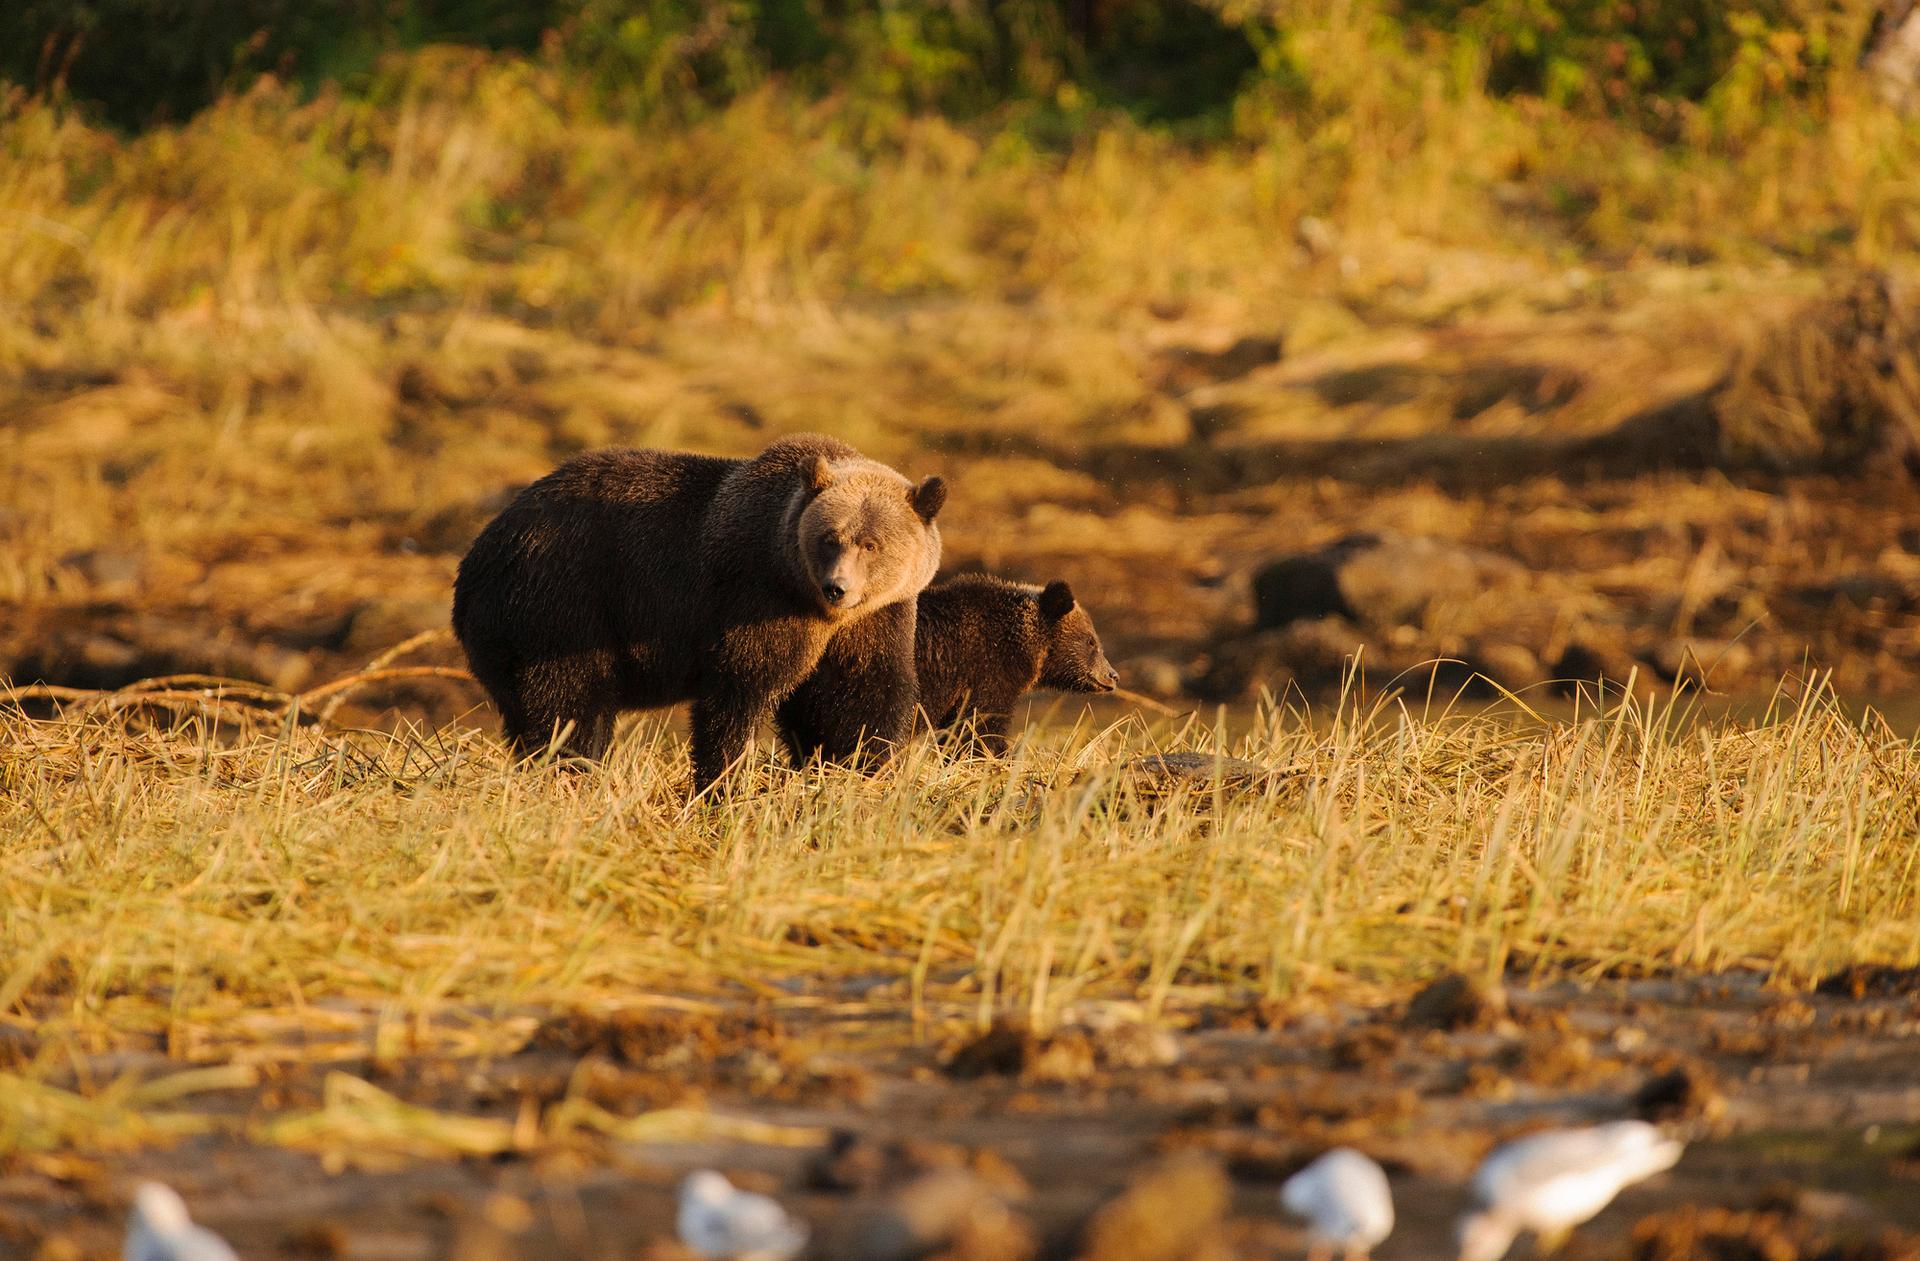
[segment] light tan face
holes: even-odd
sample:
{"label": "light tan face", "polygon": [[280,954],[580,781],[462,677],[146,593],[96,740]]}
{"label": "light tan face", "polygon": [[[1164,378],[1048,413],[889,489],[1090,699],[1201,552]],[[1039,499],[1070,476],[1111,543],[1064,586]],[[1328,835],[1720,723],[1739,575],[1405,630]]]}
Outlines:
{"label": "light tan face", "polygon": [[888,469],[864,463],[851,469],[827,465],[815,477],[826,482],[809,500],[798,521],[799,544],[809,578],[823,610],[832,618],[847,618],[909,597],[924,587],[938,569],[941,537],[932,520],[944,499],[944,487],[936,477],[915,486]]}
{"label": "light tan face", "polygon": [[1075,600],[1066,582],[1054,582],[1043,589],[1039,598],[1040,614],[1047,637],[1047,651],[1038,683],[1041,687],[1069,692],[1100,693],[1113,691],[1119,685],[1117,672],[1106,657],[1090,614]]}

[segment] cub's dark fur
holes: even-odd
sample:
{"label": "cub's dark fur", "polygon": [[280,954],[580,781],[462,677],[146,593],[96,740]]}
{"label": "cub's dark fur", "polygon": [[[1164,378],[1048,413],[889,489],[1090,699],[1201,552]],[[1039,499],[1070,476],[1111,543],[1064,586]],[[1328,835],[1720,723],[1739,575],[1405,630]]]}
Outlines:
{"label": "cub's dark fur", "polygon": [[691,701],[694,786],[704,789],[744,752],[773,705],[806,678],[840,635],[861,631],[832,653],[848,675],[883,677],[908,699],[902,717],[888,709],[870,716],[876,738],[896,742],[910,734],[914,598],[937,569],[941,541],[933,521],[946,496],[939,477],[915,484],[832,438],[806,434],[777,441],[752,460],[660,451],[610,450],[578,456],[527,488],[481,533],[459,568],[452,621],[473,670],[502,713],[506,735],[524,755],[542,750],[560,726],[572,723],[568,751],[592,758],[605,753],[618,712]]}
{"label": "cub's dark fur", "polygon": [[[960,728],[988,752],[1004,753],[1012,708],[1020,696],[1038,687],[1089,693],[1114,690],[1119,678],[1104,653],[1091,618],[1062,580],[1040,588],[986,575],[964,575],[928,588],[919,595],[914,645],[920,709],[936,729]],[[860,740],[862,714],[893,711],[878,703],[880,691],[856,671],[841,670],[830,653],[813,673],[777,710],[778,727],[794,761],[804,762],[816,756],[843,761]],[[858,658],[869,662],[876,654],[864,649]]]}

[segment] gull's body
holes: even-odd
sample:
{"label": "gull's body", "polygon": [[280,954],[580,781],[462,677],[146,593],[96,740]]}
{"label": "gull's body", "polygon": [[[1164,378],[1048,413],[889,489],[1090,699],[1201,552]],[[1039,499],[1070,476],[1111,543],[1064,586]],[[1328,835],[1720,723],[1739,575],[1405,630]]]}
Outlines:
{"label": "gull's body", "polygon": [[788,1261],[803,1249],[808,1239],[808,1230],[772,1198],[737,1189],[722,1175],[708,1169],[692,1174],[681,1184],[677,1225],[680,1241],[700,1256],[715,1261]]}
{"label": "gull's body", "polygon": [[193,1223],[180,1196],[170,1188],[156,1182],[146,1182],[137,1186],[121,1261],[238,1261],[235,1252],[218,1235]]}
{"label": "gull's body", "polygon": [[1387,1179],[1377,1162],[1347,1147],[1330,1150],[1290,1178],[1282,1187],[1281,1200],[1286,1210],[1307,1220],[1314,1258],[1326,1258],[1339,1248],[1350,1261],[1363,1258],[1392,1232],[1395,1216]]}
{"label": "gull's body", "polygon": [[1626,1187],[1671,1167],[1679,1158],[1684,1144],[1663,1136],[1657,1128],[1643,1121],[1621,1121],[1589,1128],[1548,1131],[1512,1141],[1491,1153],[1476,1172],[1472,1185],[1474,1207],[1459,1220],[1460,1261],[1499,1261],[1521,1232],[1532,1231],[1551,1249],[1570,1231],[1602,1211]]}

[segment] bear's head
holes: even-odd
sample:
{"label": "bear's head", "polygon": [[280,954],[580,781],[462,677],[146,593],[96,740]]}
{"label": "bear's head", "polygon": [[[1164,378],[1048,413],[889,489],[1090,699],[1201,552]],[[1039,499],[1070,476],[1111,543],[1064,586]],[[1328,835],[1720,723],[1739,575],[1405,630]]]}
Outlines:
{"label": "bear's head", "polygon": [[806,577],[822,610],[832,619],[851,618],[915,595],[930,582],[940,563],[941,539],[934,521],[947,496],[944,481],[935,475],[915,484],[883,465],[859,458],[832,460],[822,457],[813,463],[805,490],[806,500],[795,527]]}
{"label": "bear's head", "polygon": [[1113,691],[1118,685],[1118,674],[1104,653],[1090,614],[1077,601],[1068,583],[1056,580],[1040,590],[1037,602],[1046,651],[1036,685],[1046,688],[1072,692],[1100,693]]}

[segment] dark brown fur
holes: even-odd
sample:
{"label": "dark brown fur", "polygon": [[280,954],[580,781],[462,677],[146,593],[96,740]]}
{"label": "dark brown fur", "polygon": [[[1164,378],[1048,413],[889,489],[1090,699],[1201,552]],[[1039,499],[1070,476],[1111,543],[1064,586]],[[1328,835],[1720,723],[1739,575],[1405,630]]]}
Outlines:
{"label": "dark brown fur", "polygon": [[[609,450],[576,457],[522,492],[481,534],[459,567],[452,620],[474,673],[501,709],[506,734],[523,755],[543,750],[562,726],[573,724],[567,751],[593,758],[605,753],[617,713],[691,701],[695,789],[711,785],[748,747],[760,722],[815,666],[839,635],[863,630],[834,651],[846,670],[887,676],[910,697],[914,598],[937,566],[940,536],[932,522],[946,494],[938,477],[916,485],[831,438],[806,435],[779,440],[751,461],[662,451]],[[911,729],[906,718],[890,725],[881,716],[875,734],[897,742]]]}
{"label": "dark brown fur", "polygon": [[[1091,618],[1064,581],[1037,588],[986,575],[964,575],[925,589],[918,598],[914,656],[920,708],[935,729],[956,728],[988,752],[1004,753],[1013,706],[1021,696],[1038,687],[1077,692],[1110,692],[1119,681],[1101,646]],[[781,704],[777,717],[780,733],[796,763],[816,757],[844,761],[858,742],[867,714],[891,714],[870,682],[838,666],[830,653],[805,683]],[[860,660],[873,660],[874,651],[859,653]]]}

